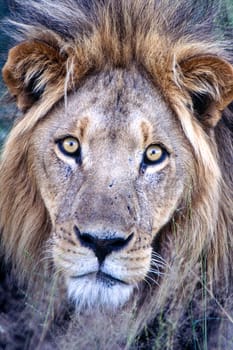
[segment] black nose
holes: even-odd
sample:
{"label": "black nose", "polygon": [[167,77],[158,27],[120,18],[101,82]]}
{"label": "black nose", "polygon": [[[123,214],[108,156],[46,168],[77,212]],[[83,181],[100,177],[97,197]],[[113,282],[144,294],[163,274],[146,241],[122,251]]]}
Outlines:
{"label": "black nose", "polygon": [[121,238],[122,237],[116,238],[109,238],[101,239],[96,236],[96,235],[88,233],[81,233],[77,226],[74,226],[74,230],[82,246],[86,247],[94,251],[95,254],[98,259],[100,264],[104,261],[105,257],[112,252],[120,250],[127,246],[127,245],[131,240],[132,239],[134,234],[133,233],[129,235],[127,239]]}

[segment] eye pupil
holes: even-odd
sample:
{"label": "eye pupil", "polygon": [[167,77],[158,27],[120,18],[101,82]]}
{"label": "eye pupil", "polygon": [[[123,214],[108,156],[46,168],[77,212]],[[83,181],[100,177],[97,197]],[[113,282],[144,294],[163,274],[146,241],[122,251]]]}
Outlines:
{"label": "eye pupil", "polygon": [[150,155],[151,157],[155,157],[160,154],[160,150],[156,149],[151,149],[150,151]]}
{"label": "eye pupil", "polygon": [[58,144],[60,149],[65,155],[74,156],[78,155],[80,147],[79,145],[79,141],[76,139],[72,137],[68,137],[58,141]]}
{"label": "eye pupil", "polygon": [[147,165],[153,165],[162,162],[165,158],[167,154],[166,150],[159,145],[150,145],[146,150],[144,158],[144,163]]}
{"label": "eye pupil", "polygon": [[64,143],[64,147],[71,148],[69,149],[75,148],[75,142],[73,141],[65,141]]}

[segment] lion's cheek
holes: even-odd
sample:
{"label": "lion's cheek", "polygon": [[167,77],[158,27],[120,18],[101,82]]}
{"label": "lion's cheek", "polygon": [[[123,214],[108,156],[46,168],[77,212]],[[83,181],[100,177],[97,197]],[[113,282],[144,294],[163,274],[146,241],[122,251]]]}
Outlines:
{"label": "lion's cheek", "polygon": [[[180,198],[181,197],[177,195],[170,198],[161,198],[160,202],[155,206],[152,209],[153,214],[152,223],[152,229],[153,239],[159,231],[167,224],[179,206]],[[179,194],[179,192],[177,189],[177,194]]]}
{"label": "lion's cheek", "polygon": [[149,245],[148,247],[142,247],[139,249],[132,250],[124,254],[119,254],[115,253],[110,255],[103,264],[102,271],[106,273],[106,274],[110,274],[130,285],[137,285],[146,278],[146,276],[150,270],[152,249]]}
{"label": "lion's cheek", "polygon": [[62,274],[65,279],[67,280],[76,276],[88,274],[98,270],[98,260],[90,250],[76,246],[70,247],[69,243],[63,240],[59,240],[58,238],[51,240],[51,248],[53,263],[57,271]]}
{"label": "lion's cheek", "polygon": [[41,195],[45,206],[49,214],[53,227],[55,227],[59,212],[59,204],[61,200],[61,198],[60,200],[61,194],[60,195],[59,191],[54,191],[54,187],[53,189],[51,185],[48,186],[45,185],[41,186]]}

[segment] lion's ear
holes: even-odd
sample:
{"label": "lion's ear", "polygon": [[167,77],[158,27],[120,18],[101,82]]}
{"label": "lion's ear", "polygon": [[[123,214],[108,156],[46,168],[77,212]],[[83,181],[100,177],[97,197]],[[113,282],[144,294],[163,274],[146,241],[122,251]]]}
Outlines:
{"label": "lion's ear", "polygon": [[221,113],[230,103],[233,99],[233,69],[232,65],[223,59],[216,56],[208,55],[204,56],[197,56],[183,60],[179,65],[181,69],[182,83],[185,87],[191,97],[194,112],[199,121],[207,127],[214,127],[221,117]]}
{"label": "lion's ear", "polygon": [[33,40],[29,41],[26,41],[12,48],[9,53],[7,61],[2,71],[4,80],[10,92],[16,99],[19,109],[25,111],[31,107],[37,100],[39,100],[47,88],[55,83],[58,78],[61,79],[65,74],[65,64],[67,57],[59,52],[59,49],[39,40]]}

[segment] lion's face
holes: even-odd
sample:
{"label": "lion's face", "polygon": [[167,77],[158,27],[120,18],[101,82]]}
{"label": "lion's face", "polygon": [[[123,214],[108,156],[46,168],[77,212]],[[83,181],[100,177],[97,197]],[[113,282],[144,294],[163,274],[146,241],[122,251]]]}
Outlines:
{"label": "lion's face", "polygon": [[37,182],[42,196],[51,218],[53,229],[49,241],[55,265],[65,277],[69,294],[78,306],[92,306],[97,303],[109,307],[118,307],[126,302],[135,288],[145,279],[150,269],[159,269],[153,261],[152,246],[153,239],[179,206],[181,195],[190,182],[189,176],[192,166],[190,149],[176,121],[176,117],[167,106],[149,80],[134,70],[130,71],[114,70],[88,79],[80,90],[68,96],[67,108],[61,103],[36,127],[31,141]]}

